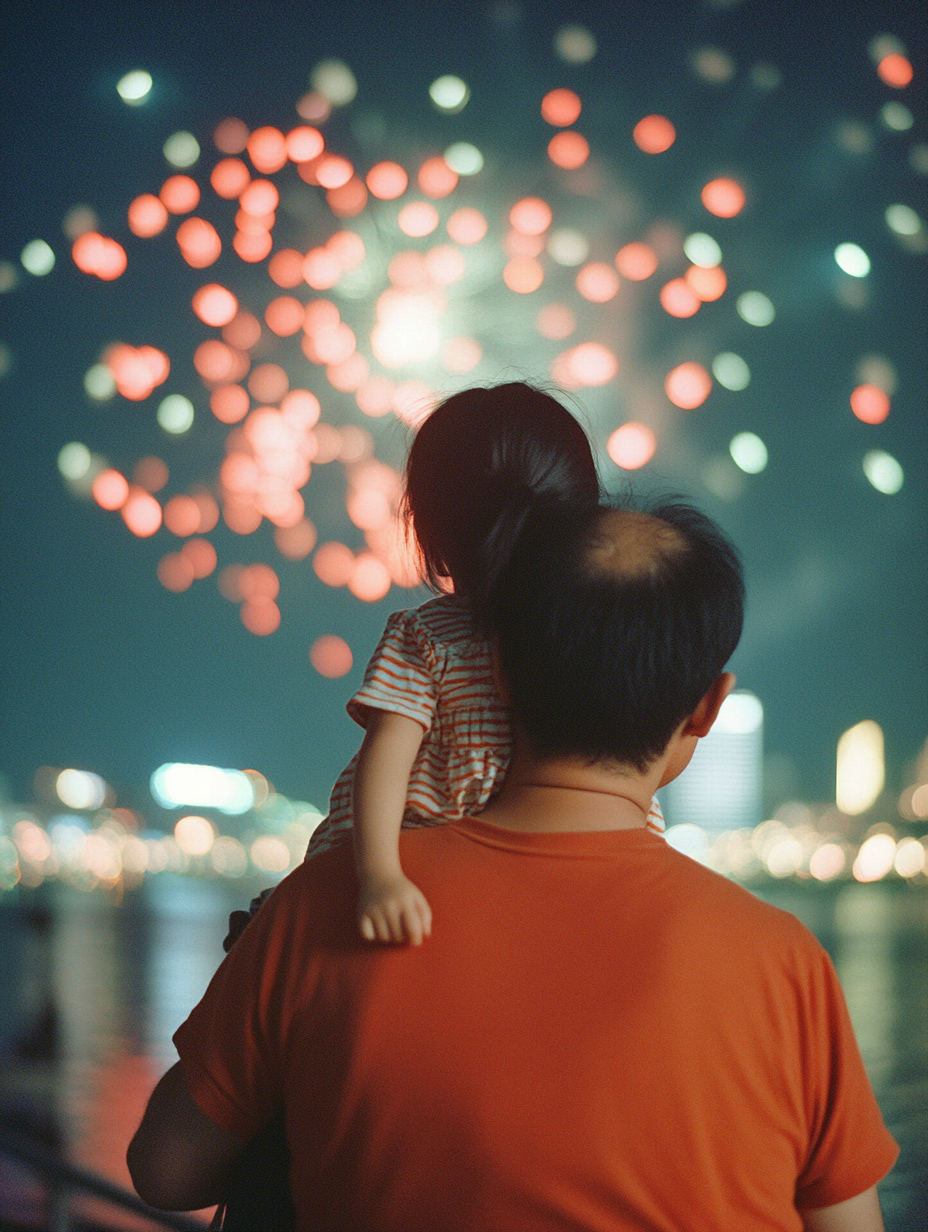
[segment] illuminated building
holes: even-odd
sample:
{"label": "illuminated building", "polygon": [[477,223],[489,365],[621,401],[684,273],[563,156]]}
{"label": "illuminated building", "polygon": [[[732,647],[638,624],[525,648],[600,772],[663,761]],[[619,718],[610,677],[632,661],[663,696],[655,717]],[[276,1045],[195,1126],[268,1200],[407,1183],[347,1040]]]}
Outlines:
{"label": "illuminated building", "polygon": [[762,819],[763,712],[760,701],[750,692],[738,691],[727,698],[709,735],[700,740],[690,766],[660,793],[668,827],[684,824],[694,824],[708,830],[727,830],[756,826]]}

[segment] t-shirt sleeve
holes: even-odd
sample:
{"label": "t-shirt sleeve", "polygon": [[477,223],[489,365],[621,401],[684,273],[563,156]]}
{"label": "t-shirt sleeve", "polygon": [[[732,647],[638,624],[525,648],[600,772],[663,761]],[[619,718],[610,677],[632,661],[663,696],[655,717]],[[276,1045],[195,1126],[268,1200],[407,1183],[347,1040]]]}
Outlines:
{"label": "t-shirt sleeve", "polygon": [[173,1037],[192,1097],[203,1113],[228,1132],[250,1139],[270,1118],[283,1099],[279,1046],[274,1045],[278,1021],[279,994],[275,991],[282,953],[281,938],[269,929],[274,912],[269,902],[260,910],[218,968],[203,997]]}
{"label": "t-shirt sleeve", "polygon": [[795,1202],[799,1210],[827,1207],[857,1196],[877,1183],[890,1171],[900,1153],[897,1144],[886,1129],[859,1051],[838,976],[827,954],[819,946],[817,958],[813,957],[807,996],[806,1066],[809,1084],[810,1151],[797,1183]]}
{"label": "t-shirt sleeve", "polygon": [[367,724],[367,711],[372,708],[401,714],[421,724],[427,732],[433,723],[437,702],[435,650],[414,609],[394,613],[389,617],[384,634],[368,665],[362,685],[347,705],[348,714],[364,728]]}

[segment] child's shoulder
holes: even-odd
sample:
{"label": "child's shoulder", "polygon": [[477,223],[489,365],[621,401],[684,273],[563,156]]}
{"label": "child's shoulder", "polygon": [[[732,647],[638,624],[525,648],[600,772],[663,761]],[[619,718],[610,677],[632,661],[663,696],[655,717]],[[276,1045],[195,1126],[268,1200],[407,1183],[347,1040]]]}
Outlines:
{"label": "child's shoulder", "polygon": [[417,607],[393,613],[388,619],[388,630],[392,628],[416,639],[422,639],[435,644],[453,644],[465,641],[470,642],[475,639],[471,610],[466,601],[458,596],[450,594],[436,596]]}

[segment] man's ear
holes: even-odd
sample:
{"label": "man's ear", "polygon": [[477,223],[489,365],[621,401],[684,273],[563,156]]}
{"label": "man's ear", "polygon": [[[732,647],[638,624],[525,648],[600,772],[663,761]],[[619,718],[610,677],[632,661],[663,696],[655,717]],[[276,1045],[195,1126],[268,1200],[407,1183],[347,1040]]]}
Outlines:
{"label": "man's ear", "polygon": [[511,695],[502,669],[500,649],[497,637],[492,637],[490,644],[491,666],[493,682],[501,698],[506,705],[511,705]]}
{"label": "man's ear", "polygon": [[703,737],[707,735],[715,721],[723,702],[735,685],[737,679],[731,672],[724,672],[718,677],[699,703],[690,717],[685,723],[681,734],[685,736]]}

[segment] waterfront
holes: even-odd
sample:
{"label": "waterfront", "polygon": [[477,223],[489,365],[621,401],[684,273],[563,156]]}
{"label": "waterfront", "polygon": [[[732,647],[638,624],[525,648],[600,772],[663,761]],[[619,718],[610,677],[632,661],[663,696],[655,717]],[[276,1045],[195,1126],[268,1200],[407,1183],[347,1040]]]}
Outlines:
{"label": "waterfront", "polygon": [[[3,1050],[2,1099],[8,1113],[13,1105],[49,1116],[58,1124],[72,1160],[127,1185],[124,1152],[155,1080],[176,1058],[170,1037],[201,994],[221,958],[228,911],[245,903],[258,881],[195,880],[167,874],[152,878],[118,904],[104,892],[86,893],[58,883],[6,895],[0,903],[0,985],[4,990],[0,1035]],[[767,881],[755,888],[763,898],[795,913],[813,930],[835,959],[867,1066],[888,1126],[903,1148],[900,1160],[881,1188],[888,1232],[920,1232],[928,1221],[928,886],[902,882],[818,884]]]}

